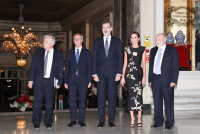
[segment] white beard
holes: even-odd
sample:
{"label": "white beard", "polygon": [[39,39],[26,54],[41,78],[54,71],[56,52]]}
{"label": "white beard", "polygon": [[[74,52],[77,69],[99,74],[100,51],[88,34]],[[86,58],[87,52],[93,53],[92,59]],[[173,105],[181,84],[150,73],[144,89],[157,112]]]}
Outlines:
{"label": "white beard", "polygon": [[107,33],[102,33],[105,35],[103,36],[107,36],[111,34],[111,31]]}

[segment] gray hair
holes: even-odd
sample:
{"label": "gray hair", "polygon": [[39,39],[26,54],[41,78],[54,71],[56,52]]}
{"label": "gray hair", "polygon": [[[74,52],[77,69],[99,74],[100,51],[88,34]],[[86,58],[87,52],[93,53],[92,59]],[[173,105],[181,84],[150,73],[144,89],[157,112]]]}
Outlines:
{"label": "gray hair", "polygon": [[52,42],[54,46],[55,44],[55,37],[51,35],[46,35],[43,37],[43,41],[46,37],[50,37],[50,42]]}
{"label": "gray hair", "polygon": [[160,33],[155,36],[157,37],[159,35],[163,35],[164,38],[166,38],[166,35],[164,33]]}
{"label": "gray hair", "polygon": [[83,41],[83,35],[80,33],[75,33],[73,36],[73,41],[74,39],[75,34],[76,35],[80,35]]}
{"label": "gray hair", "polygon": [[108,23],[110,24],[110,27],[112,27],[112,23],[111,22],[106,20],[107,21],[103,21],[102,24],[102,25]]}

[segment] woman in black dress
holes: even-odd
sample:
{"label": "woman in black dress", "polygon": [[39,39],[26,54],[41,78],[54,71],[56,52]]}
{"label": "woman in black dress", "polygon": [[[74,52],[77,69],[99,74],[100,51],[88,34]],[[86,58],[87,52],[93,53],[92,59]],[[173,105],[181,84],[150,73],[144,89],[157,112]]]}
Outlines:
{"label": "woman in black dress", "polygon": [[[138,32],[133,32],[130,36],[130,46],[126,47],[125,46],[124,57],[124,61],[122,77],[121,82],[122,86],[126,85],[127,90],[128,92],[126,100],[126,107],[127,111],[130,111],[131,119],[130,127],[134,127],[135,124],[134,123],[135,118],[134,117],[134,111],[138,111],[138,116],[137,114],[138,120],[137,126],[140,127],[141,127],[141,115],[143,102],[142,99],[142,86],[144,86],[146,82],[146,63],[145,58],[146,60],[146,54],[145,47],[141,46],[140,43],[140,36]],[[141,61],[142,63],[142,68],[141,65]]]}

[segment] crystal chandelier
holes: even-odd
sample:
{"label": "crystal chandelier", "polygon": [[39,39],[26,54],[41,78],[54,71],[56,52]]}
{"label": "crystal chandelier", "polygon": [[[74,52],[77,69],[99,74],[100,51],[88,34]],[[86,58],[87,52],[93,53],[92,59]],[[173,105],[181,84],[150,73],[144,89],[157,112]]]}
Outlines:
{"label": "crystal chandelier", "polygon": [[26,61],[28,54],[31,49],[31,48],[36,47],[43,47],[43,45],[39,42],[37,42],[37,36],[36,36],[32,33],[30,33],[31,29],[32,28],[25,30],[23,25],[22,27],[23,18],[22,14],[23,4],[19,5],[20,9],[20,16],[19,21],[21,24],[21,28],[20,30],[16,30],[13,28],[12,27],[13,33],[11,34],[4,34],[3,39],[5,40],[2,44],[2,51],[3,49],[7,51],[10,49],[12,50],[12,51],[16,56],[18,66],[22,67],[26,65]]}

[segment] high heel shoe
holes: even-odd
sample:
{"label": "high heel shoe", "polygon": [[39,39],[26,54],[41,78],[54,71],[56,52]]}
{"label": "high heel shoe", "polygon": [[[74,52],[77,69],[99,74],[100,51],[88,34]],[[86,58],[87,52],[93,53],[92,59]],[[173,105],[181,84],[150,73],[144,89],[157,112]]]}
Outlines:
{"label": "high heel shoe", "polygon": [[138,127],[141,127],[142,126],[141,119],[142,118],[138,118],[138,121],[139,121],[140,119],[140,123],[138,122],[137,124]]}
{"label": "high heel shoe", "polygon": [[[133,123],[130,124],[131,129],[132,128],[134,128],[135,124],[131,124]],[[132,120],[134,122],[135,118],[134,118],[132,119],[131,120],[132,123]]]}

